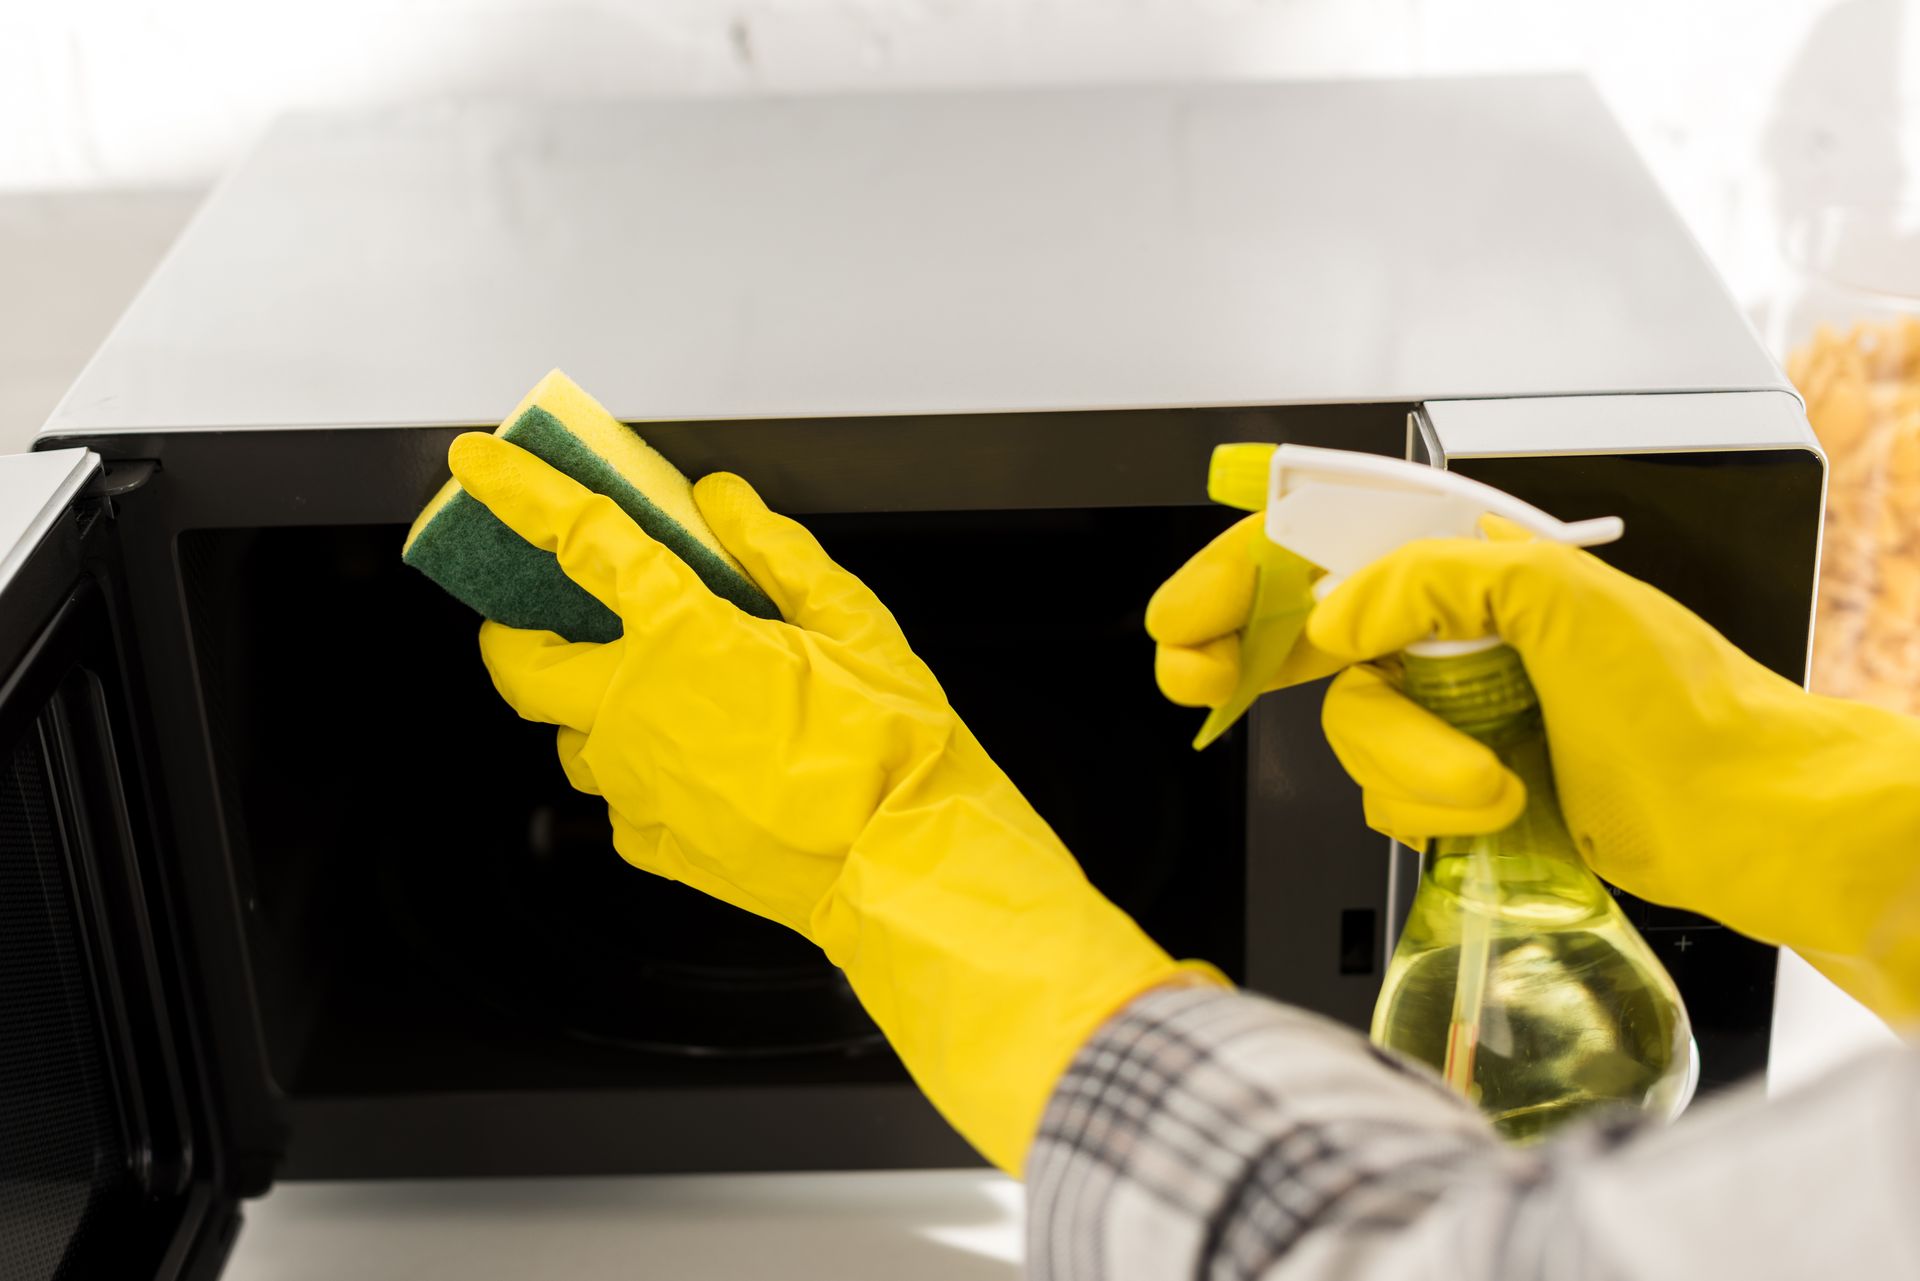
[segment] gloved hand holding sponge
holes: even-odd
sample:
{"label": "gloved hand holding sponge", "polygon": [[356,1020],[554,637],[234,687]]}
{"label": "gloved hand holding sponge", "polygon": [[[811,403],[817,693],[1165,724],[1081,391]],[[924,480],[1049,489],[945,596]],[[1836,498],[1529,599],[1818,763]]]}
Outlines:
{"label": "gloved hand holding sponge", "polygon": [[[522,717],[556,725],[560,762],[574,787],[606,798],[617,850],[627,861],[797,930],[837,964],[928,1097],[988,1159],[1016,1174],[1054,1084],[1083,1041],[1138,993],[1172,982],[1226,983],[1210,966],[1174,961],[1088,882],[1075,860],[968,731],[883,604],[795,522],[770,511],[742,478],[716,473],[690,487],[673,471],[649,473],[645,505],[595,491],[528,450],[544,451],[570,470],[598,465],[547,435],[513,443],[525,412],[538,408],[582,441],[628,430],[556,373],[496,436],[473,433],[456,439],[448,455],[458,489],[429,507],[409,544],[408,559],[495,617],[501,605],[446,572],[431,522],[474,502],[557,568],[618,623],[617,633],[588,640],[485,622],[480,651],[498,691]],[[734,580],[735,568],[769,598],[777,617],[758,616]]]}
{"label": "gloved hand holding sponge", "polygon": [[[1275,686],[1299,683],[1344,668],[1327,693],[1322,722],[1340,761],[1363,788],[1367,822],[1406,843],[1501,830],[1522,811],[1525,789],[1488,750],[1400,696],[1392,668],[1372,662],[1425,638],[1468,639],[1496,633],[1519,652],[1540,700],[1564,815],[1585,858],[1599,874],[1648,901],[1702,911],[1760,940],[1791,946],[1851,993],[1894,1022],[1920,1014],[1920,721],[1807,692],[1760,666],[1674,600],[1573,547],[1499,536],[1488,539],[1429,539],[1409,544],[1346,579],[1315,608]],[[1258,534],[1257,514],[1231,528],[1161,587],[1147,611],[1162,691],[1179,704],[1212,707],[1227,698],[1238,677],[1237,637],[1253,592],[1253,570],[1245,540]]]}

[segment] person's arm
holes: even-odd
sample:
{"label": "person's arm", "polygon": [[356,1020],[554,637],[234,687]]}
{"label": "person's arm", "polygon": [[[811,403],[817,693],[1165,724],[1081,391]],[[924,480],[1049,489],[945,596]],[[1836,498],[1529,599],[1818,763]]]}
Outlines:
{"label": "person's arm", "polygon": [[798,524],[769,510],[744,480],[723,473],[702,478],[692,496],[715,535],[780,609],[780,621],[751,616],[709,591],[691,569],[612,503],[503,439],[474,432],[453,442],[449,462],[465,489],[622,619],[623,635],[608,644],[568,643],[556,634],[483,625],[480,650],[498,691],[521,716],[555,725],[560,763],[574,787],[606,799],[616,851],[629,862],[796,930],[834,962],[930,1101],[992,1162],[1017,1173],[1054,1083],[1091,1033],[1139,993],[1170,981],[1225,986],[1212,966],[1174,960],[1087,880],[1075,859],[966,728],[883,604]]}
{"label": "person's arm", "polygon": [[1478,1115],[1425,1070],[1403,1065],[1349,1030],[1299,1010],[1235,992],[1160,990],[1138,998],[1083,1048],[1054,1092],[1028,1160],[1028,1273],[1038,1281],[1348,1281],[1695,1281],[1722,1276],[1751,1281],[1920,1276],[1920,1055],[1898,1048],[1859,1060],[1797,1094],[1768,1104],[1754,1088],[1705,1104],[1668,1129],[1626,1117],[1526,1150],[1502,1144]]}
{"label": "person's arm", "polygon": [[[1487,749],[1400,697],[1390,659],[1414,640],[1498,635],[1520,653],[1541,703],[1560,800],[1572,834],[1595,871],[1644,900],[1698,910],[1760,940],[1792,947],[1889,1020],[1920,1018],[1920,720],[1816,695],[1760,666],[1676,601],[1579,550],[1554,543],[1433,538],[1409,544],[1350,577],[1315,608],[1282,684],[1345,667],[1329,689],[1323,719],[1332,748],[1363,789],[1366,821],[1413,846],[1432,836],[1495,832],[1515,820],[1525,791]],[[1162,687],[1175,702],[1222,702],[1237,678],[1237,636],[1251,597],[1252,571],[1243,543],[1255,528],[1244,522],[1201,553],[1162,587],[1148,611]]]}

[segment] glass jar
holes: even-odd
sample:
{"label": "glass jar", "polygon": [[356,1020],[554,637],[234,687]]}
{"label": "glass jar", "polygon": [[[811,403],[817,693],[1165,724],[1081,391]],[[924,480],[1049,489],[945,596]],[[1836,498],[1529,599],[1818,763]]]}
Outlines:
{"label": "glass jar", "polygon": [[1905,713],[1920,713],[1920,205],[1832,206],[1802,219],[1789,229],[1785,248],[1790,275],[1785,292],[1768,314],[1768,340],[1806,402],[1808,418],[1829,458],[1829,480],[1811,679],[1814,691],[1863,701]]}

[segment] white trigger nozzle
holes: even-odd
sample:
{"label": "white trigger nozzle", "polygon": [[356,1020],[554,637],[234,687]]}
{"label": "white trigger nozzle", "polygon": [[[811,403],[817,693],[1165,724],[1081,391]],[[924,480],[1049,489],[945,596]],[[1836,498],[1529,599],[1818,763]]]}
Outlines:
{"label": "white trigger nozzle", "polygon": [[1272,452],[1265,526],[1268,539],[1328,571],[1314,589],[1320,599],[1341,579],[1406,543],[1421,538],[1477,536],[1483,515],[1498,515],[1541,539],[1577,546],[1594,546],[1620,538],[1624,522],[1613,516],[1566,522],[1491,486],[1434,467],[1372,454],[1284,444]]}

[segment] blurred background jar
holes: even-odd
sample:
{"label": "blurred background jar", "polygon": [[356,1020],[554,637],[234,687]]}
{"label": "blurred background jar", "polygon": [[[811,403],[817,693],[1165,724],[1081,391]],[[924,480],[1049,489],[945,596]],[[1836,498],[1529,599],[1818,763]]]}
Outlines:
{"label": "blurred background jar", "polygon": [[1795,220],[1786,230],[1784,287],[1768,314],[1767,339],[1805,400],[1809,420],[1829,458],[1828,496],[1811,677],[1816,692],[1856,699],[1905,713],[1920,713],[1920,203],[1822,207]]}

